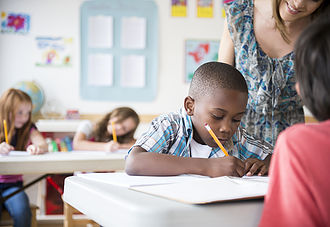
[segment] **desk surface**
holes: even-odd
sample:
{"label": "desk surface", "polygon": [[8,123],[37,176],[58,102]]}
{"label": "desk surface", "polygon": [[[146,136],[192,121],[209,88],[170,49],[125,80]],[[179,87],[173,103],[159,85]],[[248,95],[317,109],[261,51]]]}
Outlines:
{"label": "desk surface", "polygon": [[232,202],[207,204],[205,205],[190,205],[150,195],[128,189],[128,188],[92,181],[81,177],[73,176],[65,179],[63,200],[89,217],[98,223],[104,226],[119,227],[168,227],[187,226],[191,227],[204,226],[210,227],[217,226],[254,227],[258,225],[261,216],[263,205],[263,200],[240,201]]}
{"label": "desk surface", "polygon": [[124,153],[115,153],[92,151],[88,152],[82,151],[75,151],[71,152],[56,152],[39,155],[9,156],[0,156],[0,174],[34,174],[57,173],[65,173],[77,171],[100,171],[123,170],[125,163],[124,159],[125,155]]}

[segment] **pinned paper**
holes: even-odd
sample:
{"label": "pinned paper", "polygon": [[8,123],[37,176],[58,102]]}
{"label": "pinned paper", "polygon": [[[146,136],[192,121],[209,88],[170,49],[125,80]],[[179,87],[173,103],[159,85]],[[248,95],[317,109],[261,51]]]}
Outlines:
{"label": "pinned paper", "polygon": [[145,86],[146,76],[146,63],[145,56],[133,55],[127,55],[129,56],[125,56],[121,57],[121,86],[124,87],[138,87],[140,88]]}
{"label": "pinned paper", "polygon": [[213,16],[213,0],[197,0],[197,17],[202,18],[212,18]]}
{"label": "pinned paper", "polygon": [[111,86],[113,83],[113,56],[109,54],[90,54],[88,57],[88,85],[101,86]]}
{"label": "pinned paper", "polygon": [[26,14],[6,12],[2,11],[1,14],[1,18],[0,22],[1,28],[1,32],[12,33],[25,34],[29,32],[30,26],[30,15]]}
{"label": "pinned paper", "polygon": [[146,18],[142,17],[125,17],[122,19],[121,28],[121,46],[122,48],[135,49],[144,49],[146,46],[146,33],[147,35],[146,27],[147,25]]}
{"label": "pinned paper", "polygon": [[73,46],[73,39],[71,38],[55,37],[36,37],[36,41],[38,54],[38,57],[36,61],[36,66],[48,67],[51,66],[71,66],[72,64]]}
{"label": "pinned paper", "polygon": [[171,15],[174,17],[186,17],[187,15],[187,0],[171,0]]}
{"label": "pinned paper", "polygon": [[92,48],[112,48],[113,44],[113,17],[109,16],[98,16],[88,17],[88,46]]}

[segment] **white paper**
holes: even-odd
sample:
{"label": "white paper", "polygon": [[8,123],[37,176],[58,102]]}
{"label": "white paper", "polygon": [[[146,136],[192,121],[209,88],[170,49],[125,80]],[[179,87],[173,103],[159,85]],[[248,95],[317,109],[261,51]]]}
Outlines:
{"label": "white paper", "polygon": [[98,16],[88,17],[88,45],[89,47],[98,48],[111,48],[113,45],[113,17],[109,16]]}
{"label": "white paper", "polygon": [[109,54],[90,54],[88,57],[88,79],[87,81],[88,85],[101,86],[111,86],[113,83],[113,56]]}
{"label": "white paper", "polygon": [[108,184],[126,187],[132,187],[152,185],[167,184],[171,184],[181,182],[189,181],[193,181],[197,179],[204,178],[204,176],[193,175],[189,175],[171,176],[172,177],[164,176],[132,176],[125,174],[127,173],[123,173],[117,172],[119,173],[100,173],[82,174],[78,174],[79,177],[82,177],[86,179],[100,182]]}
{"label": "white paper", "polygon": [[0,154],[0,156],[30,156],[31,154],[29,152],[25,151],[11,151],[7,154]]}
{"label": "white paper", "polygon": [[146,187],[137,187],[131,188],[134,190],[182,202],[192,204],[201,204],[222,201],[236,200],[254,198],[262,197],[266,195],[268,184],[269,183],[261,181],[257,181],[254,179],[240,178],[228,177],[216,177],[218,178],[201,179],[197,179],[194,181],[177,183],[169,185],[154,185]]}
{"label": "white paper", "polygon": [[135,49],[144,49],[146,46],[146,18],[142,17],[123,17],[121,23],[121,46],[122,48]]}
{"label": "white paper", "polygon": [[137,55],[129,55],[121,57],[121,78],[120,82],[122,87],[138,87],[140,88],[145,86],[146,81],[146,63],[145,56]]}

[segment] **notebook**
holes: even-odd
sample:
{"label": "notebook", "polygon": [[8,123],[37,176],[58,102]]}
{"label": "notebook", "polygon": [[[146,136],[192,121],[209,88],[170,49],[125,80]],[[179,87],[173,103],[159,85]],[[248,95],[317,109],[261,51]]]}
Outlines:
{"label": "notebook", "polygon": [[228,201],[241,200],[258,199],[263,198],[266,194],[268,186],[268,177],[256,178],[250,178],[246,177],[242,178],[236,177],[229,177],[225,176],[225,177],[195,179],[194,181],[190,181],[172,184],[155,185],[147,186],[141,186],[133,187],[130,189],[137,191],[174,200],[185,203],[192,204],[203,204]]}
{"label": "notebook", "polygon": [[266,195],[269,177],[261,177],[255,176],[249,177],[245,176],[241,178],[225,176],[223,177],[211,178],[203,176],[195,175],[163,176],[130,176],[125,173],[93,173],[89,174],[80,174],[77,176],[93,181],[125,187],[135,191],[141,192],[189,204],[204,204],[216,202],[220,202],[238,200],[261,199]]}

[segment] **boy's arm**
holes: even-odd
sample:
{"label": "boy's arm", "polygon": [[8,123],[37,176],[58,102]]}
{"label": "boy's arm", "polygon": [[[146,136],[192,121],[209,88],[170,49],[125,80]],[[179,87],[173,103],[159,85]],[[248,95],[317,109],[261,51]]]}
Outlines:
{"label": "boy's arm", "polygon": [[152,152],[146,152],[146,150],[136,145],[130,152],[127,158],[126,163],[125,170],[127,174],[132,175],[151,175],[149,176],[158,175],[163,175],[170,176],[184,174],[195,174],[213,177],[224,176],[230,175],[231,176],[242,176],[244,173],[244,163],[238,159],[232,156],[220,158],[216,158],[208,159],[200,158],[180,157],[172,155]]}

